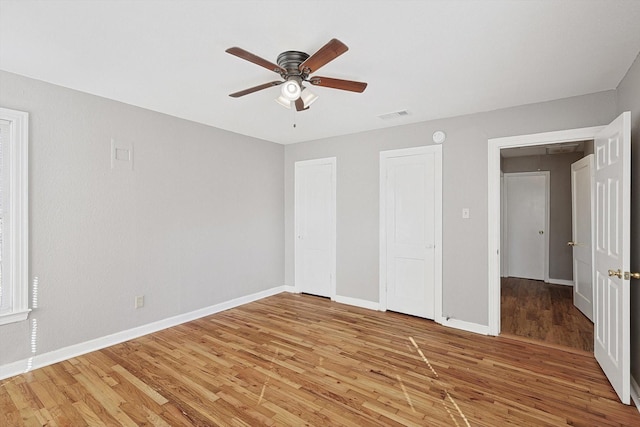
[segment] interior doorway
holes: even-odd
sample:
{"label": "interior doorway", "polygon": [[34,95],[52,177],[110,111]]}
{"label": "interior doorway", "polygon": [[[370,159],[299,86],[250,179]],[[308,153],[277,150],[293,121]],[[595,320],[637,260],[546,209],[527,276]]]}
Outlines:
{"label": "interior doorway", "polygon": [[546,145],[501,150],[501,170],[503,174],[502,208],[503,215],[502,240],[503,264],[500,304],[501,318],[501,333],[585,351],[593,351],[593,325],[574,305],[572,296],[574,287],[573,260],[574,247],[568,245],[572,239],[572,164],[585,157],[585,151],[593,152],[593,141],[580,141],[551,145]]}
{"label": "interior doorway", "polygon": [[547,144],[551,145],[582,140],[593,140],[595,157],[594,185],[595,189],[594,219],[595,223],[593,236],[596,240],[594,244],[594,356],[622,402],[630,404],[631,377],[630,368],[630,280],[635,274],[629,271],[630,261],[629,246],[630,224],[630,152],[631,112],[624,112],[607,126],[602,126],[511,137],[493,138],[488,140],[488,287],[489,335],[499,335],[501,330],[500,311],[500,241],[501,237],[500,230],[500,149]]}

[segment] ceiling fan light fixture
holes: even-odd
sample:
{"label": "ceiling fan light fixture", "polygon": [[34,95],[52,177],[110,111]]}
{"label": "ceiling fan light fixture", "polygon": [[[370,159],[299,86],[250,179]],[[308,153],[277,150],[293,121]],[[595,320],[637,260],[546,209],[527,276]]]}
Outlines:
{"label": "ceiling fan light fixture", "polygon": [[294,101],[298,99],[301,93],[301,89],[300,84],[296,81],[291,79],[286,81],[281,87],[281,96],[290,101]]}
{"label": "ceiling fan light fixture", "polygon": [[280,105],[288,109],[292,109],[291,108],[292,101],[291,101],[283,96],[284,95],[281,95],[275,99],[275,103],[276,102]]}
{"label": "ceiling fan light fixture", "polygon": [[307,108],[314,102],[318,99],[318,96],[306,88],[303,88],[303,90],[301,94],[302,101],[304,102],[304,107]]}

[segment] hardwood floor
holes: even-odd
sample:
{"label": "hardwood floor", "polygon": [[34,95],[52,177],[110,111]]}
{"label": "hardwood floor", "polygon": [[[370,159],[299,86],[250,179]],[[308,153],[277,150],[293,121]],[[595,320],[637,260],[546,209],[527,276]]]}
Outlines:
{"label": "hardwood floor", "polygon": [[565,346],[592,353],[594,342],[594,336],[593,323],[573,305],[572,287],[545,283],[541,281],[516,278],[502,278],[501,285],[501,334],[509,334],[541,341],[551,344]]}
{"label": "hardwood floor", "polygon": [[426,320],[390,312],[385,313],[356,308],[305,295],[281,294],[24,374],[0,382],[0,426],[154,425],[159,426],[307,426],[511,426],[640,426],[640,414],[635,407],[622,405],[592,357],[499,337],[488,337],[447,328]]}

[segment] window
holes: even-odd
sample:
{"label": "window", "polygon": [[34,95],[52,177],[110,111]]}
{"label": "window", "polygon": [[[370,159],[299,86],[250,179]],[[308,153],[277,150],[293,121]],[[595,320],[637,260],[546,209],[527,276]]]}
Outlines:
{"label": "window", "polygon": [[0,108],[0,325],[26,319],[29,313],[28,302],[28,180],[28,113]]}

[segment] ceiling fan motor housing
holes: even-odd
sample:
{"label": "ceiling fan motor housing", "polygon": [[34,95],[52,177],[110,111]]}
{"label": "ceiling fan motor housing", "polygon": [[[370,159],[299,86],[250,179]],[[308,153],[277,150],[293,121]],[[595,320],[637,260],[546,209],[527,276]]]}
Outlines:
{"label": "ceiling fan motor housing", "polygon": [[297,51],[286,51],[278,55],[277,64],[281,67],[287,71],[286,75],[281,76],[287,80],[292,77],[298,79],[299,84],[303,80],[305,80],[308,76],[299,69],[300,64],[304,62],[310,56],[306,53]]}

